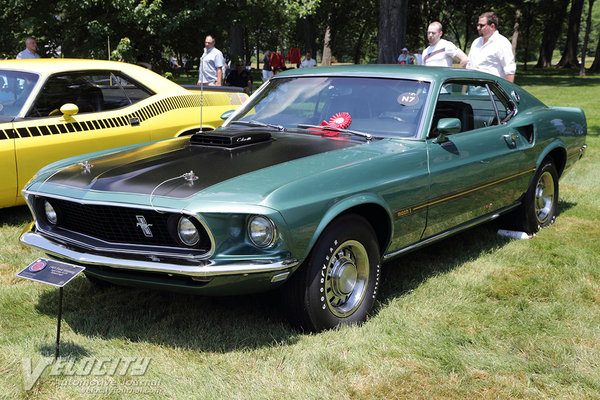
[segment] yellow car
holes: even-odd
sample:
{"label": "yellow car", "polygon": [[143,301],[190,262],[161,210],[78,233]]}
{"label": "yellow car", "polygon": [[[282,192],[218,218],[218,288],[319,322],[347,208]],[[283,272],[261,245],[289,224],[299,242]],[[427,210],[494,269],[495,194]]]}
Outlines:
{"label": "yellow car", "polygon": [[223,123],[221,115],[236,108],[245,101],[247,95],[240,92],[215,91],[214,87],[191,91],[147,69],[126,63],[96,60],[54,59],[37,59],[33,60],[0,60],[0,185],[0,207],[9,207],[25,203],[19,191],[41,166],[54,161],[76,155],[114,147],[192,134],[200,129],[213,130]]}

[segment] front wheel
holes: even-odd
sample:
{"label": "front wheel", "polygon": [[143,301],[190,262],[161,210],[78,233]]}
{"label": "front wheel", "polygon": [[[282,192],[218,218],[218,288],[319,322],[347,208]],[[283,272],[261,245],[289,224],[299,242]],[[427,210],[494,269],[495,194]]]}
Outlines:
{"label": "front wheel", "polygon": [[339,217],[323,232],[306,260],[288,283],[281,289],[290,314],[290,321],[295,325],[306,330],[319,331],[337,326],[359,323],[365,320],[375,300],[379,284],[380,274],[380,258],[378,242],[372,227],[364,218],[354,215]]}
{"label": "front wheel", "polygon": [[520,228],[528,234],[532,234],[536,232],[540,229],[553,223],[555,219],[558,200],[559,189],[558,182],[559,177],[555,166],[552,160],[545,160],[537,171],[533,180],[524,197],[518,217]]}

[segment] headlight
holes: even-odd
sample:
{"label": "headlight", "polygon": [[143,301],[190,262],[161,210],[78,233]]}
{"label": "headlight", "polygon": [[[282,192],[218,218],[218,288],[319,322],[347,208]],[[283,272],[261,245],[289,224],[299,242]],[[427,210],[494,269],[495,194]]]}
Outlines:
{"label": "headlight", "polygon": [[188,246],[192,246],[196,245],[199,241],[200,237],[198,230],[191,220],[186,217],[180,217],[178,224],[178,233],[179,237],[184,244]]}
{"label": "headlight", "polygon": [[44,210],[46,218],[46,219],[50,224],[55,225],[57,222],[57,214],[55,210],[50,203],[46,200],[44,202]]}
{"label": "headlight", "polygon": [[274,224],[269,218],[262,216],[254,216],[250,218],[248,225],[248,233],[249,237],[253,244],[259,247],[263,248],[271,246],[274,242],[276,237],[276,229]]}

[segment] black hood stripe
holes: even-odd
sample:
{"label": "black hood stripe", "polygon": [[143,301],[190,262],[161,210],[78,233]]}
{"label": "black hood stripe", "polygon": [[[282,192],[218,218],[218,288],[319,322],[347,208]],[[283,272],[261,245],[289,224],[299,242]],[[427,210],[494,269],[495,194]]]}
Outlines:
{"label": "black hood stripe", "polygon": [[[279,164],[322,153],[358,145],[363,142],[321,137],[320,135],[300,134],[276,134],[272,140],[239,147],[234,149],[189,144],[189,140],[183,141],[176,139],[165,142],[164,150],[158,153],[151,147],[137,148],[129,152],[135,155],[128,157],[126,153],[118,153],[94,160],[88,160],[93,166],[87,174],[82,165],[75,165],[59,172],[50,178],[49,182],[93,190],[145,194],[149,194],[153,192],[155,196],[168,196],[178,198],[185,198],[213,185],[241,175]],[[199,178],[191,184],[184,179],[183,175],[192,171]]]}

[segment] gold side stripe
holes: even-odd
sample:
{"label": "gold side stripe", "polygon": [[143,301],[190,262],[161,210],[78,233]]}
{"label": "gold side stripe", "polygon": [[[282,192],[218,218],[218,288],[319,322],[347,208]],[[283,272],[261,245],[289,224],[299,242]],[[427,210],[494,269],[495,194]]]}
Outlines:
{"label": "gold side stripe", "polygon": [[478,187],[473,188],[468,190],[435,200],[419,205],[413,207],[409,207],[401,210],[395,213],[397,217],[399,217],[410,214],[420,209],[437,204],[457,198],[498,184],[518,177],[535,171],[537,169],[533,168],[528,170],[514,174],[504,178],[486,184]]}

